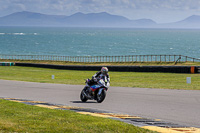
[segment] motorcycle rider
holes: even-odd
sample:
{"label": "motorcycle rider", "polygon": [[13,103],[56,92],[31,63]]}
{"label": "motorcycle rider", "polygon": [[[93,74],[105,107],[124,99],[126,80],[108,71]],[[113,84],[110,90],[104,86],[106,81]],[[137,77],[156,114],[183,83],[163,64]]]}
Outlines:
{"label": "motorcycle rider", "polygon": [[109,87],[110,85],[110,78],[108,72],[108,68],[107,67],[103,67],[102,66],[101,71],[98,72],[92,76],[92,78],[88,84],[90,85],[95,84],[99,81],[97,80],[104,79],[105,79],[105,83],[106,87]]}

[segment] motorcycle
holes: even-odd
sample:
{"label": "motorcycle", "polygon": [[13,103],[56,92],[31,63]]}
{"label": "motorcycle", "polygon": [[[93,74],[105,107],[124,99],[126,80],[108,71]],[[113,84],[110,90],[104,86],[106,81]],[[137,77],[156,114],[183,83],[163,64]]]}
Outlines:
{"label": "motorcycle", "polygon": [[104,78],[100,79],[99,79],[96,84],[89,85],[90,81],[90,79],[87,79],[85,83],[86,83],[86,84],[82,91],[81,90],[80,98],[82,102],[86,102],[88,100],[95,100],[99,103],[103,102],[104,98],[105,100],[106,94],[107,89],[108,91],[109,83],[107,83],[107,79],[106,78],[102,79]]}

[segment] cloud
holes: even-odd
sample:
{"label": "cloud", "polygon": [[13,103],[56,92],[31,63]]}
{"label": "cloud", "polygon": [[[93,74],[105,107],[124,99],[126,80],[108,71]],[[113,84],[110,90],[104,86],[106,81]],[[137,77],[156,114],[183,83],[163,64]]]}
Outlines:
{"label": "cloud", "polygon": [[110,11],[117,12],[118,10],[121,11],[129,9],[130,10],[160,10],[199,10],[200,8],[200,1],[198,0],[176,0],[178,1],[172,0],[2,0],[4,1],[0,1],[0,10],[4,10],[9,9],[18,10],[34,10],[40,12],[49,12],[47,11],[58,13],[63,11],[68,12],[89,12]]}
{"label": "cloud", "polygon": [[144,9],[155,10],[159,9],[166,10],[199,10],[200,8],[200,1],[198,0],[175,0],[177,1],[173,0],[131,0],[134,1],[137,9]]}

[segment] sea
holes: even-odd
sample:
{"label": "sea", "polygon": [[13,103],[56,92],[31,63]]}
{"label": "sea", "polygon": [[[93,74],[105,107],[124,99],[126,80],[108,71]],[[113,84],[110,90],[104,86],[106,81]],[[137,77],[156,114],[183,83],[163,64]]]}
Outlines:
{"label": "sea", "polygon": [[200,58],[200,29],[150,29],[116,28],[78,28],[44,27],[0,27],[0,55],[46,55],[69,56],[110,56],[133,55],[182,55],[196,58]]}

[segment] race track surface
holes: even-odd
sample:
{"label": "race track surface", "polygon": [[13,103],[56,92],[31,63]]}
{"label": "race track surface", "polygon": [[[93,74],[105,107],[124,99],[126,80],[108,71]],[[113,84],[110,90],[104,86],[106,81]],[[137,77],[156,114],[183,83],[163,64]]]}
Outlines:
{"label": "race track surface", "polygon": [[95,101],[89,101],[83,104],[80,100],[80,93],[84,85],[73,85],[57,84],[37,83],[17,81],[0,80],[0,97],[7,98],[15,98],[31,100],[42,101],[57,104],[95,109],[107,111],[115,113],[127,114],[137,116],[148,118],[156,119],[160,119],[167,122],[171,122],[183,125],[195,127],[200,127],[200,91],[182,90],[155,89],[141,88],[115,87],[110,87],[107,93],[106,99],[102,103],[98,103]]}

